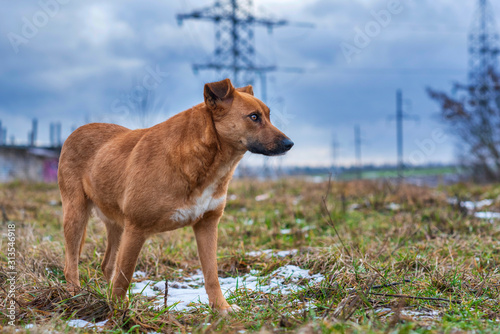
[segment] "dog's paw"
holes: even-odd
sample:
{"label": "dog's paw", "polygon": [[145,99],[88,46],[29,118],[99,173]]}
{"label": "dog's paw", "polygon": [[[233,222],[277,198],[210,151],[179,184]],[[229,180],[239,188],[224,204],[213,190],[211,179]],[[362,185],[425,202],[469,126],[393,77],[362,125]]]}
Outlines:
{"label": "dog's paw", "polygon": [[219,310],[220,314],[225,315],[229,314],[230,313],[235,313],[241,311],[241,308],[239,306],[235,305],[230,305],[227,307]]}
{"label": "dog's paw", "polygon": [[81,291],[81,287],[78,285],[73,284],[69,283],[68,283],[66,288],[69,293],[73,296],[76,296]]}

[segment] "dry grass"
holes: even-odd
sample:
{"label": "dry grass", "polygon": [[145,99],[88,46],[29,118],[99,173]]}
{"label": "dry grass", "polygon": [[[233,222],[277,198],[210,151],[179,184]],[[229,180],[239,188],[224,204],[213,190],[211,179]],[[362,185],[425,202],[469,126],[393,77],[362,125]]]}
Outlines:
{"label": "dry grass", "polygon": [[[128,306],[114,304],[108,297],[109,291],[99,267],[105,247],[104,227],[95,219],[91,220],[80,266],[81,280],[85,290],[73,298],[65,289],[63,270],[64,249],[61,228],[62,213],[56,186],[14,183],[0,186],[0,210],[3,216],[2,233],[7,233],[7,221],[16,222],[17,278],[17,324],[14,329],[1,319],[2,331],[11,332],[86,332],[90,330],[67,327],[67,319],[83,319],[95,322],[110,318],[104,330],[110,332],[228,332],[247,331],[314,333],[318,332],[369,333],[402,332],[496,332],[500,316],[499,297],[500,284],[498,239],[500,232],[499,223],[476,219],[462,208],[448,204],[447,197],[476,200],[490,198],[496,200],[488,210],[500,211],[500,186],[459,185],[437,189],[429,189],[406,185],[397,186],[388,182],[360,181],[316,184],[294,179],[273,182],[233,181],[225,214],[221,222],[219,236],[219,277],[239,276],[256,269],[262,277],[287,264],[309,269],[311,274],[322,273],[326,279],[318,285],[301,282],[303,289],[290,295],[267,294],[241,289],[231,295],[230,300],[243,308],[242,312],[223,318],[205,306],[186,312],[152,309],[151,299],[133,295]],[[137,268],[147,273],[151,280],[180,280],[200,269],[193,233],[189,228],[156,236],[148,241],[141,254]],[[6,301],[7,285],[6,241],[3,237],[1,246],[0,301]],[[254,257],[246,253],[264,249],[299,249],[295,255],[282,258]],[[267,199],[256,202],[256,195],[268,194]],[[37,324],[33,329],[25,329],[25,324]],[[400,205],[389,209],[390,202]]]}

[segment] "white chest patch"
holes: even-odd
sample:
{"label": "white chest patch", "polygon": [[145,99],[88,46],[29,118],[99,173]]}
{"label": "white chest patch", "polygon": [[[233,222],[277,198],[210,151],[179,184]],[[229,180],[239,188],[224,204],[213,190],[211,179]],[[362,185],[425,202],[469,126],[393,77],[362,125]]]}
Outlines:
{"label": "white chest patch", "polygon": [[215,190],[215,185],[211,185],[205,189],[200,197],[197,198],[194,204],[188,207],[184,208],[177,209],[171,217],[172,220],[182,223],[188,223],[193,221],[199,218],[204,214],[209,211],[214,210],[224,203],[226,197],[225,195],[218,198],[213,197]]}

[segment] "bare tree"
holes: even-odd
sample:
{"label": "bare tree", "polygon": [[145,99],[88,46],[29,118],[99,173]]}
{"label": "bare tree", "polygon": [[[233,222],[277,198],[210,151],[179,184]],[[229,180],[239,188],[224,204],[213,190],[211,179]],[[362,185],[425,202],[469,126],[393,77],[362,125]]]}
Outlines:
{"label": "bare tree", "polygon": [[474,179],[480,181],[500,181],[500,76],[496,73],[489,71],[487,80],[483,82],[488,83],[479,87],[473,87],[461,84],[454,84],[453,95],[428,88],[429,96],[441,105],[441,117],[449,127],[450,132],[459,139],[460,150],[459,157],[465,167],[470,170]]}

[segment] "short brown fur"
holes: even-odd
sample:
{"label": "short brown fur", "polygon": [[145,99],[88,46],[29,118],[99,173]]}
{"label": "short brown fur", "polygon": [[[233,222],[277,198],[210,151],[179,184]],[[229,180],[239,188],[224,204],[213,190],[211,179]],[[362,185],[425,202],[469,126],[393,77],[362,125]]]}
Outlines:
{"label": "short brown fur", "polygon": [[178,114],[164,122],[147,129],[131,130],[117,125],[94,123],[80,127],[69,136],[62,148],[58,174],[64,214],[64,233],[66,244],[65,265],[64,274],[73,292],[79,288],[78,260],[83,247],[88,219],[93,208],[105,224],[107,231],[107,247],[102,265],[104,276],[112,285],[112,296],[119,298],[125,297],[133,275],[139,253],[146,239],[153,234],[188,226],[192,227],[195,234],[207,292],[211,305],[224,312],[235,310],[234,306],[229,305],[222,294],[218,281],[216,255],[218,222],[223,213],[228,184],[238,163],[247,150],[268,155],[282,154],[291,148],[293,144],[286,136],[271,124],[267,106],[255,97],[251,86],[236,89],[226,80],[205,85],[204,96],[205,102]]}

